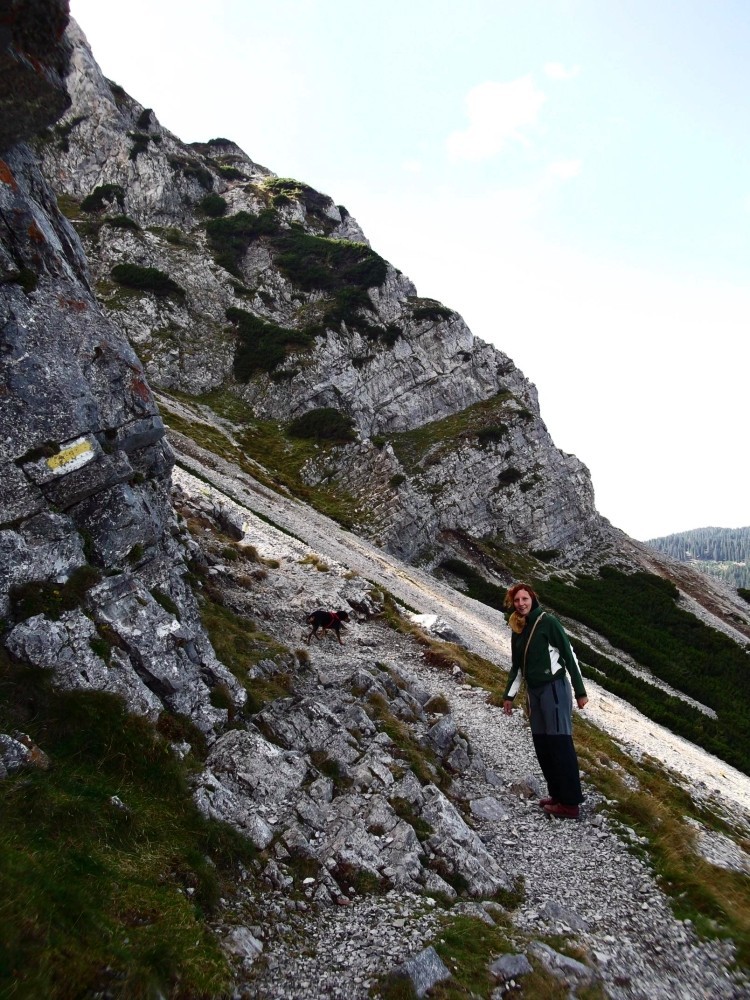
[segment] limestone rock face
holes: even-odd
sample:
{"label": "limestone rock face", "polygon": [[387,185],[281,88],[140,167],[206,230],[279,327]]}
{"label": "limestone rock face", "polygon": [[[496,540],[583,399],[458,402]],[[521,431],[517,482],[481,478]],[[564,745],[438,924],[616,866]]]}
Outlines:
{"label": "limestone rock face", "polygon": [[[15,657],[52,671],[59,687],[110,691],[122,695],[132,710],[155,718],[164,707],[189,715],[208,736],[229,712],[212,704],[213,689],[220,685],[226,699],[240,707],[245,692],[217,660],[203,630],[193,594],[185,585],[183,550],[170,497],[172,453],[140,360],[117,326],[103,312],[94,295],[87,261],[78,236],[63,215],[30,147],[14,140],[31,140],[71,103],[63,83],[71,44],[64,36],[68,4],[41,1],[13,4],[3,23],[3,157],[0,161],[0,324],[2,348],[0,374],[0,617],[11,623],[3,641]],[[65,129],[49,133],[65,145]]]}
{"label": "limestone rock face", "polygon": [[56,0],[11,0],[5,3],[0,28],[0,77],[4,83],[0,95],[0,153],[19,141],[55,122],[71,103],[63,84],[69,56],[69,44],[64,34],[68,19],[67,3]]}

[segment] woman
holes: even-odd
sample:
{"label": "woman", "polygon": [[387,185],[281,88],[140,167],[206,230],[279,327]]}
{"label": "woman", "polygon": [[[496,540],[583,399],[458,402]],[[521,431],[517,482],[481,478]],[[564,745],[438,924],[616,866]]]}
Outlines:
{"label": "woman", "polygon": [[579,709],[583,709],[588,700],[576,657],[566,634],[558,620],[541,608],[535,592],[529,585],[519,583],[509,588],[504,602],[506,607],[514,609],[509,619],[511,630],[512,666],[503,700],[503,709],[506,715],[511,715],[513,699],[520,686],[522,678],[526,679],[531,728],[536,755],[548,786],[548,796],[540,800],[540,804],[548,814],[560,817],[578,819],[579,805],[583,800],[577,757],[572,738],[572,694],[566,671],[570,676]]}

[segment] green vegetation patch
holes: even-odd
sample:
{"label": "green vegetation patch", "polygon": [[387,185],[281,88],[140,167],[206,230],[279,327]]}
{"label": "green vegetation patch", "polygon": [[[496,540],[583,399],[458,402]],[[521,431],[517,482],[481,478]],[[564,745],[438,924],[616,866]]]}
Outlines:
{"label": "green vegetation patch", "polygon": [[356,434],[351,417],[332,407],[326,407],[311,410],[291,422],[288,427],[288,432],[292,437],[317,440],[324,440],[342,442],[356,440]]}
{"label": "green vegetation patch", "polygon": [[301,470],[310,459],[324,459],[329,450],[339,446],[335,440],[290,437],[281,423],[255,419],[250,407],[235,395],[225,390],[216,390],[196,398],[175,392],[172,394],[187,404],[196,402],[209,406],[220,416],[237,425],[234,444],[220,431],[199,418],[189,421],[167,409],[166,423],[169,427],[189,437],[201,446],[223,457],[273,489],[283,488],[348,529],[356,523],[365,524],[372,513],[362,508],[356,498],[333,477],[320,486],[311,486],[302,479]]}
{"label": "green vegetation patch", "polygon": [[268,236],[278,231],[278,219],[274,209],[267,209],[256,215],[243,211],[230,216],[212,219],[206,223],[207,238],[216,263],[237,277],[242,277],[240,266],[242,260],[250,245],[262,236]]}
{"label": "green vegetation patch", "polygon": [[523,474],[520,470],[510,467],[501,471],[497,477],[498,487],[503,488],[512,485],[519,481],[523,478]]}
{"label": "green vegetation patch", "polygon": [[412,297],[409,301],[412,308],[412,315],[415,320],[427,322],[437,322],[451,319],[454,315],[453,311],[449,309],[436,300],[425,298]]}
{"label": "green vegetation patch", "polygon": [[448,558],[443,560],[438,564],[438,568],[462,579],[467,586],[467,592],[470,597],[500,611],[504,612],[504,600],[507,589],[494,584],[488,581],[472,567],[458,558]]}
{"label": "green vegetation patch", "polygon": [[307,291],[318,290],[333,292],[352,287],[362,289],[382,286],[386,279],[387,267],[386,261],[364,244],[310,235],[296,226],[280,234],[274,239],[275,260],[280,269],[292,282]]}
{"label": "green vegetation patch", "polygon": [[695,722],[702,747],[709,741],[711,751],[746,773],[750,773],[750,675],[747,652],[724,634],[710,627],[678,605],[679,592],[672,582],[644,572],[629,575],[605,565],[597,576],[579,576],[573,588],[557,578],[537,582],[539,596],[553,608],[593,629],[653,672],[655,676],[718,712],[718,725],[705,716]]}
{"label": "green vegetation patch", "polygon": [[250,669],[261,660],[271,659],[281,654],[285,654],[290,651],[274,639],[256,628],[255,624],[220,603],[218,599],[203,595],[200,602],[201,620],[208,633],[217,656],[243,685],[248,695],[247,710],[252,713],[258,712],[269,702],[281,697],[287,697],[290,691],[291,679],[287,673],[281,672],[275,676],[252,679],[249,675]]}
{"label": "green vegetation patch", "polygon": [[41,581],[33,581],[11,587],[10,594],[11,617],[18,622],[42,613],[51,620],[58,620],[63,613],[81,606],[88,590],[102,580],[101,570],[89,565],[84,565],[73,571],[65,583]]}
{"label": "green vegetation patch", "polygon": [[139,132],[129,132],[127,136],[133,140],[133,145],[129,152],[129,160],[135,160],[142,153],[147,151],[149,142],[161,143],[161,136],[138,131]]}
{"label": "green vegetation patch", "polygon": [[104,224],[114,228],[138,232],[141,228],[137,222],[128,216],[123,214],[120,214],[108,217],[104,220]]}
{"label": "green vegetation patch", "polygon": [[443,455],[455,450],[462,442],[472,443],[478,440],[481,445],[486,446],[486,439],[479,439],[482,432],[503,434],[498,428],[507,426],[506,421],[510,421],[518,410],[518,403],[510,392],[502,391],[491,398],[478,402],[455,414],[423,425],[411,431],[393,434],[390,439],[396,455],[406,471],[414,474],[427,458],[430,464],[440,459]]}
{"label": "green vegetation patch", "polygon": [[315,217],[326,225],[332,227],[336,224],[328,217],[327,212],[331,205],[331,199],[308,185],[290,178],[274,178],[266,181],[263,186],[268,191],[272,193],[274,204],[278,206],[289,204],[293,201],[300,201],[304,206],[306,213]]}
{"label": "green vegetation patch", "polygon": [[56,124],[52,130],[52,134],[56,137],[58,146],[61,151],[65,152],[69,152],[69,139],[71,134],[76,127],[86,119],[87,115],[78,115],[66,122]]}
{"label": "green vegetation patch", "polygon": [[213,218],[218,218],[224,216],[227,211],[227,203],[225,199],[216,193],[210,193],[201,200],[198,205],[199,210],[205,214]]}
{"label": "green vegetation patch", "polygon": [[247,176],[239,169],[229,164],[216,164],[218,170],[222,177],[227,180],[248,180]]}
{"label": "green vegetation patch", "polygon": [[262,371],[270,372],[285,360],[287,352],[290,348],[308,349],[314,340],[308,333],[287,328],[262,320],[250,313],[237,307],[229,307],[226,311],[227,318],[231,321],[239,336],[239,340],[234,359],[234,373],[237,380],[246,383],[255,372]]}
{"label": "green vegetation patch", "polygon": [[50,758],[50,770],[25,769],[0,783],[0,995],[57,999],[101,995],[144,998],[155,996],[221,996],[231,987],[231,973],[206,919],[237,879],[237,863],[251,864],[254,854],[251,844],[228,827],[203,819],[192,801],[187,782],[187,763],[178,761],[166,741],[143,719],[128,715],[120,699],[102,693],[54,692],[45,673],[12,665],[4,655],[0,660],[0,731],[24,730]]}
{"label": "green vegetation patch", "polygon": [[599,653],[580,640],[572,639],[572,645],[579,660],[583,677],[590,677],[605,689],[622,698],[656,723],[720,756],[725,755],[727,738],[720,721],[709,717],[691,704],[676,696],[671,695],[633,673],[622,665]]}
{"label": "green vegetation patch", "polygon": [[185,299],[185,292],[183,288],[161,270],[153,267],[145,267],[130,263],[116,264],[110,272],[113,279],[120,284],[128,288],[142,292],[150,292],[161,298],[171,297],[180,300]]}
{"label": "green vegetation patch", "polygon": [[97,187],[81,201],[80,210],[84,212],[91,213],[99,212],[111,207],[113,204],[117,204],[121,210],[124,208],[125,193],[123,187],[117,184],[105,184]]}
{"label": "green vegetation patch", "polygon": [[204,190],[209,191],[213,190],[214,182],[213,174],[197,159],[175,156],[171,156],[168,161],[171,168],[176,172],[180,173],[186,178],[190,180],[195,180]]}
{"label": "green vegetation patch", "polygon": [[367,292],[369,288],[383,286],[387,273],[386,261],[364,244],[311,235],[294,226],[288,230],[275,236],[272,241],[275,262],[284,275],[296,285],[306,291],[322,291],[329,294],[330,299],[325,307],[321,323],[322,328],[336,327],[345,322],[349,328],[370,332],[374,327],[376,336],[379,328],[361,313],[373,311],[373,304]]}
{"label": "green vegetation patch", "polygon": [[[388,264],[365,244],[311,235],[297,225],[281,231],[278,215],[272,207],[257,214],[244,212],[209,220],[206,224],[208,241],[216,262],[237,277],[241,277],[241,262],[250,245],[262,237],[266,238],[278,269],[293,283],[305,292],[320,291],[327,293],[329,299],[324,306],[320,323],[308,332],[319,333],[328,327],[337,327],[344,322],[352,329],[361,329],[392,344],[402,331],[394,327],[379,327],[361,314],[374,311],[367,289],[384,284]],[[290,197],[284,192],[291,190],[305,196],[304,186],[281,179],[272,183],[271,190],[276,190],[276,199]],[[318,194],[309,188],[308,199]]]}

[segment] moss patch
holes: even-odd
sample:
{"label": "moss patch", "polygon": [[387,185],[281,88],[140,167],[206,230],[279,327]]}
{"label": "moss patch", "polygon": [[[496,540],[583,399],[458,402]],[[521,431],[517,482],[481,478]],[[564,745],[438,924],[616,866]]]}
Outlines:
{"label": "moss patch", "polygon": [[[0,899],[0,995],[62,999],[103,994],[141,998],[156,996],[220,996],[231,986],[228,965],[205,920],[236,877],[236,862],[251,863],[254,853],[250,844],[227,827],[204,820],[192,802],[186,781],[186,764],[178,761],[166,742],[145,720],[129,716],[119,698],[99,693],[60,693],[52,690],[46,674],[10,664],[4,656],[0,660],[0,731],[24,730],[52,759],[49,771],[24,770],[0,783]],[[125,808],[112,801],[115,794]]]}

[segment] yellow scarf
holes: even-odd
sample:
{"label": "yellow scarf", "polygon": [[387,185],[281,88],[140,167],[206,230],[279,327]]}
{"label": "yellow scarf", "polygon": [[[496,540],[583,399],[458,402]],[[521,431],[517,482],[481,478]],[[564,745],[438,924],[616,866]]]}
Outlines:
{"label": "yellow scarf", "polygon": [[514,611],[509,618],[508,623],[513,632],[520,634],[523,630],[526,624],[526,617],[520,615]]}

